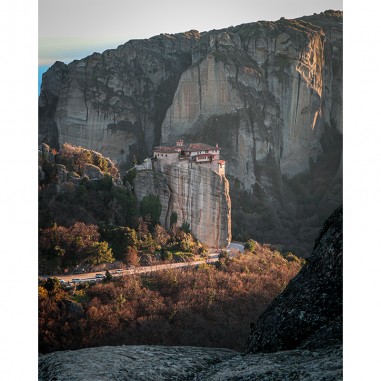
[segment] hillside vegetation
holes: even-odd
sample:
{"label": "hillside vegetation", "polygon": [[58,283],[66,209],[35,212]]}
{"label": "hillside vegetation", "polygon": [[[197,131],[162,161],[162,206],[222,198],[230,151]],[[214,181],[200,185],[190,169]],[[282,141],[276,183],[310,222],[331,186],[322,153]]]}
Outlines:
{"label": "hillside vegetation", "polygon": [[158,223],[158,212],[161,206],[158,198],[148,194],[139,204],[134,194],[130,182],[133,178],[133,169],[121,180],[119,172],[112,161],[93,151],[65,144],[57,151],[44,144],[40,148],[39,163],[39,274],[54,274],[73,270],[79,267],[83,268],[118,261],[118,266],[129,265],[149,264],[156,261],[179,261],[190,260],[197,254],[204,254],[207,248],[194,238],[187,225],[177,226],[175,217],[169,233]]}
{"label": "hillside vegetation", "polygon": [[74,290],[67,292],[50,279],[39,286],[39,343],[41,352],[107,345],[157,344],[168,345],[185,345],[229,348],[242,351],[248,334],[250,322],[255,321],[272,300],[285,288],[288,283],[299,271],[303,262],[291,254],[283,255],[257,243],[254,252],[247,252],[233,259],[227,259],[222,255],[216,265],[203,265],[185,270],[168,270],[145,275],[136,275],[105,281],[101,284],[77,286]]}

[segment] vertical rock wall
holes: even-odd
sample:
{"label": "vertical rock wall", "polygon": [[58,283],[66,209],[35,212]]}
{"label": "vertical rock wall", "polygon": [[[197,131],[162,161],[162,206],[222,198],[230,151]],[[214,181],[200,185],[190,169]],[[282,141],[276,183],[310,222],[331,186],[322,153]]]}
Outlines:
{"label": "vertical rock wall", "polygon": [[156,167],[154,171],[139,171],[134,181],[134,190],[139,202],[149,193],[159,197],[162,208],[160,219],[161,224],[169,230],[171,214],[177,213],[177,226],[181,226],[185,222],[189,223],[192,233],[202,242],[211,247],[223,247],[229,244],[231,239],[231,207],[228,180],[214,171],[206,164],[195,164],[184,161],[174,165],[164,165]]}

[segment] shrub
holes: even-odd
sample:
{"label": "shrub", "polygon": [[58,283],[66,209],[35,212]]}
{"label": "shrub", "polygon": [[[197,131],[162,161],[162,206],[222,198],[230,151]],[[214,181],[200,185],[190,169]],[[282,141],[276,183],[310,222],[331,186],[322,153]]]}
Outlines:
{"label": "shrub", "polygon": [[173,259],[173,255],[171,251],[163,251],[161,255],[161,259],[165,261],[172,261]]}
{"label": "shrub", "polygon": [[256,248],[256,243],[253,239],[249,239],[245,244],[244,246],[244,250],[251,252],[254,252]]}
{"label": "shrub", "polygon": [[113,277],[112,276],[109,270],[106,270],[105,275],[104,282],[108,282],[112,280]]}
{"label": "shrub", "polygon": [[184,221],[181,227],[181,231],[182,229],[185,233],[189,233],[191,232],[190,225],[186,220],[185,223]]}

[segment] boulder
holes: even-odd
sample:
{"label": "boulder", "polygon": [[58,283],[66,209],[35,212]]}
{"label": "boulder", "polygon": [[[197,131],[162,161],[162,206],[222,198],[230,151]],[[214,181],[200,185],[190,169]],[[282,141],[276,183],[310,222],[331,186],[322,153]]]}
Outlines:
{"label": "boulder", "polygon": [[260,317],[247,343],[246,352],[273,352],[305,347],[310,349],[342,344],[343,287],[343,211],[341,206],[327,219],[316,240],[312,255],[297,276],[291,280],[286,288],[271,304]]}
{"label": "boulder", "polygon": [[83,168],[83,176],[87,176],[90,180],[99,180],[103,178],[104,176],[100,168],[92,164],[86,163]]}

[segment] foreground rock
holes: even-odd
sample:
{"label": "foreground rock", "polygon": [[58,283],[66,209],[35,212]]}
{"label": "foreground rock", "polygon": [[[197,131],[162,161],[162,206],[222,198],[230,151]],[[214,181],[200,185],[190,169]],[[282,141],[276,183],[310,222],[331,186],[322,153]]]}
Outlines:
{"label": "foreground rock", "polygon": [[343,289],[343,210],[340,206],[325,223],[316,241],[312,256],[296,277],[292,279],[286,289],[272,303],[260,317],[255,330],[249,339],[246,352],[273,352],[298,348],[319,348],[342,343]]}
{"label": "foreground rock", "polygon": [[260,354],[243,356],[231,350],[211,348],[147,346],[122,346],[120,347],[105,347],[84,349],[73,351],[57,352],[40,356],[39,363],[39,381],[55,380],[60,381],[108,381],[112,380],[123,381],[178,381],[182,380],[213,381],[238,381],[242,380],[263,381],[286,381],[290,380],[317,381],[337,381],[342,379],[342,350],[340,346],[313,351],[303,350],[288,351],[272,354]]}

